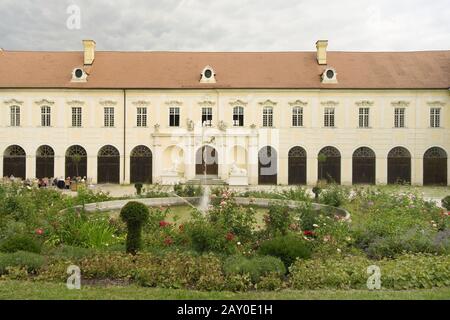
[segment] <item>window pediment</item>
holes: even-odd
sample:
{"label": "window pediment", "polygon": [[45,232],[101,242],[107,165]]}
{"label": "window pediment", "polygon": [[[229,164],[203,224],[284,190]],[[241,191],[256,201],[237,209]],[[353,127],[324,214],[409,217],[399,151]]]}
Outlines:
{"label": "window pediment", "polygon": [[302,101],[304,100],[297,99],[297,100],[289,102],[287,103],[291,106],[305,106],[309,103],[306,101]]}
{"label": "window pediment", "polygon": [[277,102],[275,102],[269,99],[266,100],[262,102],[259,102],[260,105],[266,107],[273,107],[277,105]]}
{"label": "window pediment", "polygon": [[12,98],[14,99],[6,100],[4,100],[4,104],[11,105],[21,105],[25,102],[24,101],[20,101],[16,99]]}

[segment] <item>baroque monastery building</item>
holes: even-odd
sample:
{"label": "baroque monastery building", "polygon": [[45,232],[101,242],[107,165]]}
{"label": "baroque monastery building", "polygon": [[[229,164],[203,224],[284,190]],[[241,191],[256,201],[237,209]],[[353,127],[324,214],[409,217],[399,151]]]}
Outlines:
{"label": "baroque monastery building", "polygon": [[324,179],[343,184],[367,184],[408,183],[419,185],[448,185],[450,180],[449,164],[450,138],[450,51],[390,52],[327,52],[327,41],[319,40],[314,52],[96,52],[94,40],[84,40],[84,52],[25,52],[0,50],[0,176],[30,178],[85,176],[94,183],[134,183],[139,182],[171,184],[204,178],[226,182],[231,185],[284,184],[313,184]]}

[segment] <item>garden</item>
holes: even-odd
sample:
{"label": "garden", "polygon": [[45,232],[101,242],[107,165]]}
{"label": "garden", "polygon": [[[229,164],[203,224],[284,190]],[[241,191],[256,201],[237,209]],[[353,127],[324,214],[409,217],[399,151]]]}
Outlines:
{"label": "garden", "polygon": [[[123,297],[118,291],[133,288],[134,295],[156,299],[166,296],[189,298],[297,298],[345,297],[345,292],[357,293],[352,297],[385,298],[425,296],[436,291],[439,298],[450,293],[450,196],[444,197],[441,208],[414,190],[392,192],[392,188],[377,186],[348,187],[329,184],[314,188],[312,193],[301,187],[263,191],[234,191],[224,187],[211,188],[208,193],[210,201],[207,211],[198,209],[195,201],[205,192],[201,186],[175,186],[169,189],[156,186],[137,186],[135,197],[116,199],[106,193],[95,192],[82,186],[73,197],[54,189],[27,187],[14,183],[0,184],[0,299],[19,297],[41,298],[56,290],[59,296],[81,297],[64,287],[68,277],[67,268],[74,265],[80,268],[82,289],[102,292],[97,296],[87,294],[86,298]],[[381,288],[376,295],[367,296],[370,265],[380,269]],[[142,199],[163,199],[175,196],[187,199],[184,205],[146,206]],[[101,204],[113,200],[124,200],[126,204],[118,210],[86,210],[90,203]],[[332,296],[340,290],[343,296]],[[267,205],[259,205],[264,198]]]}

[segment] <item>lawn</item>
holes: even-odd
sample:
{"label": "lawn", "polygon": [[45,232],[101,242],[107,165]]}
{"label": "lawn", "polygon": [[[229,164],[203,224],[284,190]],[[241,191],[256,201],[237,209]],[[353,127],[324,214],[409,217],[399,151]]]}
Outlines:
{"label": "lawn", "polygon": [[427,290],[406,290],[402,291],[386,290],[375,291],[359,290],[286,290],[267,292],[263,291],[238,293],[223,291],[204,292],[191,290],[152,288],[145,288],[133,285],[127,286],[82,286],[81,290],[68,290],[64,284],[56,283],[21,281],[0,281],[0,300],[20,299],[37,300],[43,299],[48,300],[99,300],[128,299],[137,300],[141,299],[150,300],[193,300],[197,299],[204,300],[214,299],[221,300],[336,300],[428,300],[450,300],[450,288],[438,288]]}

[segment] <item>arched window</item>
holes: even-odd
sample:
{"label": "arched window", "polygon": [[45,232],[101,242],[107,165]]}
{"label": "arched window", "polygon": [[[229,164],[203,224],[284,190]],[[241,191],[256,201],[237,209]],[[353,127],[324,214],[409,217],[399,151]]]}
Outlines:
{"label": "arched window", "polygon": [[120,153],[115,147],[110,145],[106,145],[99,150],[97,158],[97,183],[120,183]]}
{"label": "arched window", "polygon": [[43,145],[38,148],[36,154],[36,178],[50,178],[54,177],[54,158],[55,154],[53,148],[47,145]]}
{"label": "arched window", "polygon": [[82,177],[82,178],[87,176],[87,155],[86,150],[82,147],[78,145],[75,145],[68,148],[66,152],[65,159],[65,177]]}
{"label": "arched window", "polygon": [[131,153],[130,160],[130,183],[152,183],[152,153],[150,149],[143,145],[141,145],[134,148]]}
{"label": "arched window", "polygon": [[423,165],[423,185],[447,185],[447,174],[448,170],[447,165],[447,154],[445,150],[441,148],[437,147],[432,147],[427,150],[424,154]]}
{"label": "arched window", "polygon": [[25,179],[26,177],[26,154],[23,148],[17,145],[12,145],[7,148],[4,153],[3,164],[3,175],[8,177],[13,176],[13,177]]}
{"label": "arched window", "polygon": [[395,147],[389,152],[388,157],[388,184],[395,184],[399,183],[403,184],[407,184],[411,183],[411,156],[410,152],[406,149],[402,147]]}
{"label": "arched window", "polygon": [[289,150],[288,157],[288,184],[306,184],[306,152],[304,148],[296,146]]}
{"label": "arched window", "polygon": [[319,180],[325,180],[329,183],[336,183],[340,184],[341,180],[341,155],[338,149],[331,146],[327,146],[320,151],[318,155],[318,176]]}
{"label": "arched window", "polygon": [[373,150],[367,147],[360,147],[354,151],[352,159],[352,168],[353,184],[375,184],[376,180],[376,176],[375,172],[376,168],[376,159],[375,154]]}

